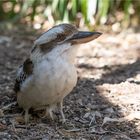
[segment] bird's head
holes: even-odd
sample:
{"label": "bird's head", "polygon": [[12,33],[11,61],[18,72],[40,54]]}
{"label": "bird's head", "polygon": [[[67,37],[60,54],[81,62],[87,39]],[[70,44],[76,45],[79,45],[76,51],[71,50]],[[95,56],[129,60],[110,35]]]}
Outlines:
{"label": "bird's head", "polygon": [[69,48],[76,45],[86,43],[95,39],[99,37],[102,33],[98,32],[79,31],[78,31],[76,27],[70,24],[61,24],[56,26],[55,26],[44,33],[39,37],[35,40],[34,45],[32,49],[31,53],[35,52],[36,49],[39,49],[40,52],[47,54],[47,53],[52,51],[56,48],[61,48],[61,46],[64,47],[60,50],[65,51],[66,48],[67,50],[67,46],[71,46]]}

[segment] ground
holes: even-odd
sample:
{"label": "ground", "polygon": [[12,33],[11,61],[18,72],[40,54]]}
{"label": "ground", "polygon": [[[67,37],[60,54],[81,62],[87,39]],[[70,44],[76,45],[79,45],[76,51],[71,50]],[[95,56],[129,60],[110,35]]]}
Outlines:
{"label": "ground", "polygon": [[100,38],[85,45],[82,45],[77,55],[76,64],[78,75],[78,81],[77,85],[71,93],[64,99],[64,112],[67,120],[64,125],[61,121],[60,113],[56,113],[56,119],[54,122],[48,118],[43,118],[39,117],[43,112],[31,111],[30,122],[28,125],[23,124],[22,109],[19,108],[16,102],[16,95],[13,91],[16,70],[21,63],[29,56],[29,51],[31,48],[32,44],[38,33],[30,31],[25,31],[25,28],[21,28],[17,30],[15,28],[11,31],[5,31],[1,32],[0,41],[0,139],[7,140],[25,139],[27,140],[34,139],[38,140],[41,139],[45,140],[49,139],[56,140],[69,140],[67,139],[76,140],[140,140],[140,61],[140,34],[129,30],[117,34],[109,33],[104,33]]}

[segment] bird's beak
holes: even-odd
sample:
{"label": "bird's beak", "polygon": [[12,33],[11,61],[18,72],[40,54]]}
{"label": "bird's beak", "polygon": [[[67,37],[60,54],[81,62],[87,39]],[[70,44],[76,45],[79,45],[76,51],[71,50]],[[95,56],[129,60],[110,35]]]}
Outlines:
{"label": "bird's beak", "polygon": [[70,39],[70,41],[73,45],[78,44],[86,43],[95,39],[99,37],[102,33],[98,32],[93,32],[83,31],[79,31],[77,34],[73,35]]}

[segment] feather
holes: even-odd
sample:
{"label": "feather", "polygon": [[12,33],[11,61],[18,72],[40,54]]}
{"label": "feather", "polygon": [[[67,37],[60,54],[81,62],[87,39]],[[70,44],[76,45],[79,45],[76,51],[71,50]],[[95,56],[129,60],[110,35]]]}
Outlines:
{"label": "feather", "polygon": [[27,78],[33,73],[33,63],[29,58],[25,60],[23,64],[23,65],[20,66],[18,71],[17,76],[15,81],[14,90],[16,93],[20,91],[22,84],[26,79]]}

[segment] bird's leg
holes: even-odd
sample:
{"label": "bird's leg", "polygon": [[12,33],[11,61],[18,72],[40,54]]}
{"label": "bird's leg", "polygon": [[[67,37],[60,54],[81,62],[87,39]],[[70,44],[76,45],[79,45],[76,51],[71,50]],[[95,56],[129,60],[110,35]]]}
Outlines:
{"label": "bird's leg", "polygon": [[[53,113],[53,108],[51,107],[49,107],[48,111],[50,116],[52,120],[54,120]],[[47,109],[46,110],[47,112]]]}
{"label": "bird's leg", "polygon": [[25,123],[26,125],[29,121],[29,112],[28,114],[29,110],[30,109],[26,109],[25,112],[25,117],[24,115]]}
{"label": "bird's leg", "polygon": [[60,112],[62,117],[62,121],[63,123],[66,122],[65,116],[63,112],[63,99],[60,103]]}

